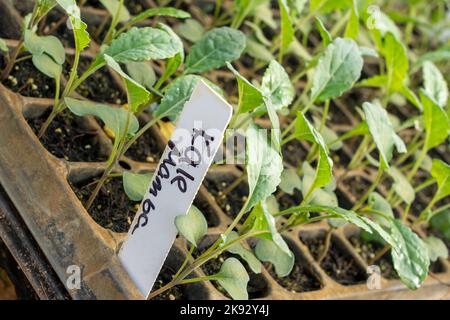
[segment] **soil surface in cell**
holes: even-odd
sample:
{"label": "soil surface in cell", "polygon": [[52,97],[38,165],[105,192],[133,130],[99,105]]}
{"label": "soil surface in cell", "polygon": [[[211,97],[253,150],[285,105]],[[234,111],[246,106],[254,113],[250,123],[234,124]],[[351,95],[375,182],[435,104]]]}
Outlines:
{"label": "soil surface in cell", "polygon": [[[139,203],[130,200],[125,193],[121,178],[111,178],[104,184],[88,212],[97,223],[103,227],[111,230],[115,232],[127,232],[138,209]],[[95,179],[82,186],[76,186],[72,185],[72,187],[78,197],[84,204],[88,199],[95,187],[97,179]]]}
{"label": "soil surface in cell", "polygon": [[[214,177],[207,177],[203,182],[206,188],[215,198],[217,203],[226,214],[232,218],[236,217],[239,212],[247,199],[248,191],[248,185],[244,180],[231,191],[227,192],[224,197],[223,192],[226,191],[227,187],[234,182],[237,178],[232,174],[226,173],[221,175],[217,175]],[[245,216],[241,220],[241,222],[245,221],[247,215],[243,215]]]}
{"label": "soil surface in cell", "polygon": [[[346,252],[341,248],[332,240],[325,257],[320,264],[321,268],[324,269],[327,274],[340,284],[345,285],[350,285],[362,283],[366,281],[367,277],[364,271],[357,264],[350,254]],[[307,246],[313,257],[317,260],[324,250],[324,237],[301,237],[301,239]]]}
{"label": "soil surface in cell", "polygon": [[[76,116],[67,111],[64,111],[56,116],[49,126],[41,140],[41,142],[48,151],[55,156],[70,161],[103,161],[108,158],[104,155],[100,154],[98,144],[97,130],[90,130],[79,126],[76,120]],[[32,129],[34,133],[38,133],[41,127],[49,115],[50,111],[37,118],[28,119],[28,123]]]}
{"label": "soil surface in cell", "polygon": [[349,239],[355,250],[366,262],[369,265],[377,265],[380,269],[382,276],[388,279],[397,279],[399,278],[396,272],[392,263],[392,258],[389,252],[386,253],[379,258],[375,261],[373,261],[379,251],[383,249],[383,245],[377,243],[373,241],[369,242],[365,241],[357,236],[353,236],[349,238]]}
{"label": "soil surface in cell", "polygon": [[[125,155],[131,159],[137,161],[151,163],[157,163],[159,160],[163,152],[158,145],[157,139],[153,133],[151,129],[149,129],[140,137],[135,141],[127,151]],[[140,125],[141,129],[144,124],[140,119]]]}
{"label": "soil surface in cell", "polygon": [[275,279],[277,283],[288,290],[292,292],[305,292],[310,291],[319,290],[322,286],[320,282],[317,277],[313,275],[311,271],[302,263],[296,261],[291,272],[288,276],[282,277],[278,277],[272,264],[268,263],[264,263],[264,265],[269,272],[271,276]]}
{"label": "soil surface in cell", "polygon": [[[182,286],[175,286],[153,298],[153,300],[186,300],[186,298],[183,291]],[[153,287],[152,292],[162,287],[172,280],[172,276],[177,272],[166,266],[163,266],[157,278]]]}

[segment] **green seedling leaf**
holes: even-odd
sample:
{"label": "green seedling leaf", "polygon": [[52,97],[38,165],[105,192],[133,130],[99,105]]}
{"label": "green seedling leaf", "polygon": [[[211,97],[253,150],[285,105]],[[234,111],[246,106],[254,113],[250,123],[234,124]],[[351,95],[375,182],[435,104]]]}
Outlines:
{"label": "green seedling leaf", "polygon": [[270,98],[274,110],[279,110],[289,105],[292,101],[295,95],[294,88],[292,84],[288,75],[284,69],[279,63],[274,60],[272,60],[269,65],[264,74],[262,81],[261,87],[261,91],[266,98]]}
{"label": "green seedling leaf", "polygon": [[[374,210],[382,213],[386,216],[394,220],[394,216],[393,211],[389,202],[382,196],[378,193],[376,192],[372,192],[369,196],[368,200],[368,204],[372,210]],[[391,221],[387,220],[385,217],[375,214],[374,214],[370,216],[377,222],[385,227],[389,227],[391,225]]]}
{"label": "green seedling leaf", "polygon": [[333,163],[331,159],[328,154],[328,150],[326,145],[322,137],[307,119],[303,113],[299,112],[297,115],[295,126],[295,137],[300,140],[305,140],[309,141],[318,145],[319,149],[319,159],[315,176],[314,181],[311,186],[309,191],[303,190],[305,197],[306,193],[311,192],[315,189],[323,187],[332,182],[332,169]]}
{"label": "green seedling leaf", "polygon": [[409,289],[418,289],[427,276],[430,262],[426,245],[419,237],[399,220],[394,220],[391,229],[391,235],[395,245],[392,251],[392,255],[394,267],[402,281]]}
{"label": "green seedling leaf", "polygon": [[322,39],[323,46],[325,47],[329,45],[332,41],[333,40],[332,37],[322,22],[319,17],[315,17],[316,27],[318,30]]}
{"label": "green seedling leaf", "polygon": [[[127,133],[132,136],[139,128],[139,124],[137,119],[134,115],[129,113],[125,108],[116,108],[106,105],[83,100],[79,100],[67,97],[64,99],[65,103],[72,113],[79,116],[91,115],[100,118],[105,124],[109,128],[114,132],[115,137],[119,137],[123,136],[127,122],[128,122],[128,128]],[[129,116],[129,121],[126,120]]]}
{"label": "green seedling leaf", "polygon": [[384,55],[386,60],[387,76],[388,83],[387,86],[390,92],[396,91],[400,91],[403,85],[406,78],[408,72],[409,64],[405,46],[391,33],[387,33],[384,42]]}
{"label": "green seedling leaf", "polygon": [[286,243],[277,229],[275,219],[270,212],[266,202],[264,201],[257,204],[249,215],[243,226],[243,230],[262,231],[267,232],[256,237],[270,240],[274,242],[279,248],[282,251],[289,255],[291,254],[289,248]]}
{"label": "green seedling leaf", "polygon": [[245,268],[240,261],[235,258],[228,258],[222,265],[220,271],[216,275],[217,281],[227,292],[234,300],[248,300],[247,285],[249,277]]}
{"label": "green seedling leaf", "polygon": [[372,9],[377,12],[369,12],[371,13],[368,17],[367,22],[367,26],[374,31],[378,31],[383,37],[390,33],[397,39],[401,39],[401,33],[395,23],[390,19],[388,15],[377,8]]}
{"label": "green seedling leaf", "polygon": [[315,73],[311,92],[312,100],[324,101],[338,97],[344,92],[350,89],[359,78],[362,70],[363,60],[358,46],[353,40],[338,38],[331,42],[327,47],[319,59]]}
{"label": "green seedling leaf", "polygon": [[164,95],[158,108],[154,112],[155,117],[170,117],[175,118],[178,116],[186,102],[190,97],[194,88],[199,80],[205,81],[209,85],[217,92],[221,94],[221,89],[206,79],[200,76],[194,75],[186,75],[184,76],[178,77],[175,81],[174,80],[164,93]]}
{"label": "green seedling leaf", "polygon": [[442,74],[439,70],[433,63],[429,61],[425,61],[423,65],[424,89],[428,97],[432,99],[436,104],[442,108],[446,108],[448,97],[448,87],[446,82]]}
{"label": "green seedling leaf", "polygon": [[431,218],[430,223],[433,229],[439,231],[443,236],[446,240],[450,240],[450,210],[446,210],[436,215]]}
{"label": "green seedling leaf", "polygon": [[313,12],[321,13],[325,13],[338,9],[342,9],[346,8],[350,6],[350,2],[346,0],[310,0],[310,11]]}
{"label": "green seedling leaf", "polygon": [[346,27],[344,35],[345,38],[351,38],[355,40],[356,40],[357,37],[359,32],[359,19],[358,4],[358,0],[353,0],[352,3],[351,11],[349,19],[347,24]]}
{"label": "green seedling leaf", "polygon": [[361,46],[359,48],[362,56],[376,57],[375,58],[379,57],[378,52],[374,49],[369,47]]}
{"label": "green seedling leaf", "polygon": [[129,107],[132,112],[137,112],[140,105],[146,103],[149,99],[150,93],[142,86],[134,80],[123,71],[118,63],[111,57],[106,54],[105,53],[104,58],[108,66],[118,73],[122,78],[126,86],[127,90],[127,94]]}
{"label": "green seedling leaf", "polygon": [[253,110],[264,103],[263,96],[262,92],[241,75],[228,61],[227,66],[237,79],[239,96],[238,109],[238,113],[248,112]]}
{"label": "green seedling leaf", "polygon": [[132,61],[143,61],[155,59],[166,59],[172,57],[183,49],[179,41],[165,30],[149,27],[138,28],[134,27],[125,33],[121,34],[111,42],[111,45],[105,49],[104,54],[111,56],[116,61],[120,63],[126,63]]}
{"label": "green seedling leaf", "polygon": [[393,167],[392,167],[386,172],[393,178],[394,182],[392,187],[398,196],[404,201],[409,204],[410,204],[414,201],[415,197],[415,193],[414,189],[411,185],[408,180],[397,168]]}
{"label": "green seedling leaf", "polygon": [[288,194],[293,195],[295,189],[302,190],[302,182],[300,178],[295,169],[284,169],[281,175],[281,181],[279,185],[279,187],[283,192]]}
{"label": "green seedling leaf", "polygon": [[[335,182],[334,180],[323,188],[316,188],[309,197],[306,202],[306,203],[314,205],[322,205],[332,207],[338,206],[338,202],[336,194],[334,193],[335,187]],[[315,170],[310,166],[308,162],[304,162],[302,166],[303,176],[301,188],[303,196],[306,197],[308,191],[310,190],[315,178],[316,174]]]}
{"label": "green seedling leaf", "polygon": [[132,18],[127,24],[127,26],[130,26],[135,24],[145,19],[147,19],[156,16],[167,16],[182,19],[186,19],[191,17],[191,16],[188,12],[174,8],[170,7],[158,7],[156,8],[151,8],[144,11]]}
{"label": "green seedling leaf", "polygon": [[180,234],[188,241],[194,246],[196,247],[201,239],[206,235],[208,227],[207,222],[204,216],[200,210],[193,205],[192,204],[187,214],[178,215],[175,219],[175,225]]}
{"label": "green seedling leaf", "polygon": [[405,145],[401,139],[396,133],[394,128],[385,109],[384,109],[377,103],[364,102],[363,107],[369,131],[376,145],[380,155],[380,164],[382,169],[386,169],[389,168],[389,162],[392,158],[394,146],[399,153],[404,153],[407,151]]}
{"label": "green seedling leaf", "polygon": [[431,262],[433,262],[437,261],[439,257],[446,258],[448,257],[448,251],[446,246],[444,242],[440,239],[433,236],[431,236],[423,240],[428,250],[428,255]]}
{"label": "green seedling leaf", "polygon": [[87,26],[81,19],[80,12],[79,8],[74,0],[56,0],[58,3],[64,10],[70,18],[71,25],[73,29],[75,44],[77,52],[81,52],[89,45],[90,41],[90,37],[87,31]]}
{"label": "green seedling leaf", "polygon": [[450,166],[446,163],[438,159],[433,159],[432,164],[431,175],[436,179],[438,186],[438,190],[436,195],[437,201],[446,197],[450,195]]}
{"label": "green seedling leaf", "polygon": [[24,44],[28,51],[34,56],[39,56],[45,54],[53,59],[56,64],[61,65],[65,62],[65,51],[63,46],[59,39],[54,36],[39,36],[33,31],[29,30],[25,30],[24,35]]}
{"label": "green seedling leaf", "polygon": [[246,47],[245,52],[254,58],[265,62],[268,62],[274,59],[274,57],[272,53],[263,45],[251,38],[252,37],[247,37],[246,43]]}
{"label": "green seedling leaf", "polygon": [[295,36],[295,32],[289,11],[289,7],[286,0],[278,0],[278,4],[280,9],[281,21],[281,35],[280,56],[282,57],[293,41]]}
{"label": "green seedling leaf", "polygon": [[156,75],[154,70],[150,64],[145,61],[140,62],[130,62],[126,63],[126,68],[131,77],[138,83],[143,86],[147,88],[152,88],[156,81]]}
{"label": "green seedling leaf", "polygon": [[266,130],[264,130],[260,127],[253,124],[248,127],[246,131],[246,153],[247,161],[246,166],[248,178],[249,190],[248,205],[247,209],[251,208],[256,204],[263,201],[275,191],[281,180],[280,176],[283,169],[282,159],[279,153],[270,143],[266,134]]}
{"label": "green seedling leaf", "polygon": [[450,121],[446,111],[439,106],[434,101],[425,91],[421,89],[420,92],[420,97],[423,107],[423,118],[426,134],[425,143],[427,150],[429,150],[435,147],[444,142],[447,138],[449,134],[450,128]]}
{"label": "green seedling leaf", "polygon": [[[326,126],[323,126],[322,130],[320,132],[325,142],[329,149],[335,151],[341,149],[344,143],[340,140],[338,140],[339,138],[335,131],[334,131]],[[315,117],[313,119],[315,128],[320,128],[321,124],[319,119]]]}
{"label": "green seedling leaf", "polygon": [[[257,274],[261,273],[261,268],[262,266],[260,261],[256,257],[251,250],[245,248],[241,243],[237,242],[227,249],[226,250],[231,253],[238,255],[245,261],[246,261],[251,270]],[[236,240],[239,236],[237,232],[232,231],[226,238],[224,245],[231,242]]]}
{"label": "green seedling leaf", "polygon": [[35,67],[41,72],[50,77],[54,79],[59,79],[60,76],[62,72],[62,66],[54,61],[51,57],[44,53],[40,54],[33,54],[32,61]]}
{"label": "green seedling leaf", "polygon": [[218,68],[224,66],[228,62],[238,59],[245,48],[245,35],[240,31],[226,27],[222,27],[213,29],[204,34],[202,38],[192,46],[186,58],[185,67],[185,73],[199,73]]}
{"label": "green seedling leaf", "polygon": [[255,249],[255,253],[259,260],[272,263],[274,265],[275,271],[278,277],[284,277],[290,274],[295,263],[295,257],[293,253],[288,254],[284,251],[279,248],[274,242],[266,239],[259,239]]}
{"label": "green seedling leaf", "polygon": [[105,8],[106,8],[110,15],[114,17],[120,8],[118,19],[118,22],[125,22],[129,20],[130,18],[130,14],[128,10],[125,6],[126,5],[121,4],[119,0],[100,0],[100,1]]}
{"label": "green seedling leaf", "polygon": [[123,184],[124,190],[129,199],[133,201],[141,201],[145,195],[146,192],[153,174],[149,173],[145,174],[138,174],[127,171],[123,173]]}
{"label": "green seedling leaf", "polygon": [[174,30],[183,38],[188,40],[193,43],[197,42],[201,39],[205,32],[205,30],[202,24],[196,20],[194,19],[187,19],[185,22],[174,26]]}

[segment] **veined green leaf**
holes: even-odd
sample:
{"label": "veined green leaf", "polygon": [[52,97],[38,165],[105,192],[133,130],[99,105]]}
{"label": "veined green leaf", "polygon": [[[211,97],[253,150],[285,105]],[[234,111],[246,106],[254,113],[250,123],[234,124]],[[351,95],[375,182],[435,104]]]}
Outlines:
{"label": "veined green leaf", "polygon": [[323,46],[328,46],[332,41],[333,40],[332,37],[322,22],[319,17],[315,17],[316,25],[322,39]]}
{"label": "veined green leaf", "polygon": [[408,180],[397,168],[393,167],[390,167],[387,172],[393,178],[394,182],[393,186],[392,186],[394,190],[406,203],[410,204],[414,201],[415,197],[415,193],[414,189],[411,185]]}
{"label": "veined green leaf", "polygon": [[290,16],[289,7],[286,0],[278,0],[278,4],[280,9],[281,21],[281,35],[280,56],[282,57],[294,39],[294,32],[295,32],[292,21]]}
{"label": "veined green leaf", "polygon": [[425,91],[421,89],[420,92],[420,97],[423,107],[423,117],[425,129],[426,133],[425,144],[428,150],[433,148],[445,141],[449,134],[450,128],[450,124],[448,116],[446,112],[438,105],[434,101]]}
{"label": "veined green leaf", "polygon": [[190,18],[191,16],[188,12],[174,8],[170,7],[156,7],[158,8],[153,8],[147,9],[134,17],[126,24],[129,25],[133,25],[145,19],[150,18],[156,16],[166,16],[183,19]]}
{"label": "veined green leaf", "polygon": [[430,61],[426,61],[423,65],[424,90],[428,95],[428,97],[433,98],[434,102],[442,108],[446,108],[448,97],[448,87],[446,82],[442,74],[436,66]]}
{"label": "veined green leaf", "polygon": [[402,43],[391,33],[387,33],[385,37],[384,44],[384,55],[386,60],[386,64],[388,81],[387,85],[390,91],[399,91],[403,85],[407,75],[409,66],[408,58],[406,53],[406,49]]}
{"label": "veined green leaf", "polygon": [[275,267],[275,271],[278,277],[284,277],[290,274],[295,263],[295,257],[293,253],[288,254],[284,251],[272,241],[265,239],[260,239],[257,243],[255,250],[256,255],[261,261],[268,262],[272,263]]}
{"label": "veined green leaf", "polygon": [[123,71],[118,63],[111,57],[104,53],[104,58],[109,67],[110,67],[119,74],[122,78],[126,86],[127,90],[128,101],[129,107],[132,112],[137,112],[139,106],[145,103],[149,100],[150,93],[142,86],[134,80]]}
{"label": "veined green leaf", "polygon": [[395,243],[392,252],[392,256],[395,269],[403,282],[409,289],[418,289],[427,276],[430,262],[427,248],[422,240],[413,232],[399,220],[394,220],[391,229],[391,236]]}
{"label": "veined green leaf", "polygon": [[263,95],[261,91],[252,84],[246,79],[227,61],[227,66],[232,72],[235,76],[237,80],[238,86],[239,97],[238,108],[238,112],[241,113],[248,112],[253,110],[264,103],[263,99]]}
{"label": "veined green leaf", "polygon": [[[373,210],[381,212],[386,216],[394,220],[394,216],[392,208],[388,201],[382,196],[378,193],[377,192],[373,192],[369,195],[368,202],[369,205]],[[385,217],[378,215],[374,214],[370,216],[377,222],[382,225],[386,227],[389,227],[391,223],[390,221],[387,221]]]}
{"label": "veined green leaf", "polygon": [[235,258],[228,258],[222,265],[220,270],[217,274],[217,281],[227,292],[233,299],[238,300],[248,300],[247,285],[249,278],[247,272],[242,264]]}
{"label": "veined green leaf", "polygon": [[245,36],[242,32],[226,27],[222,27],[210,30],[197,42],[192,46],[186,58],[185,67],[186,65],[185,73],[199,73],[224,66],[228,62],[238,59],[245,48]]}
{"label": "veined green leaf", "polygon": [[133,61],[142,61],[154,59],[166,59],[172,57],[183,49],[182,48],[179,41],[165,30],[149,27],[138,28],[134,27],[128,31],[119,35],[119,36],[112,41],[109,47],[105,49],[104,53],[110,56],[116,61],[122,63]]}
{"label": "veined green leaf", "polygon": [[193,43],[194,43],[200,40],[204,34],[205,30],[202,24],[196,20],[194,19],[188,19],[183,23],[177,24],[174,28],[175,32],[176,32],[182,37],[188,40]]}
{"label": "veined green leaf", "polygon": [[[323,187],[332,182],[332,169],[333,163],[331,159],[328,154],[328,150],[326,145],[322,137],[307,119],[303,113],[299,112],[295,121],[295,129],[294,133],[296,138],[300,140],[305,140],[309,141],[318,145],[319,149],[319,159],[313,184],[311,185],[309,193],[310,191],[311,193],[314,189]],[[307,191],[303,190],[305,196]]]}
{"label": "veined green leaf", "polygon": [[293,86],[288,75],[282,66],[276,61],[272,60],[269,65],[264,74],[262,81],[261,87],[261,91],[266,98],[270,98],[274,110],[279,110],[289,105],[292,101],[295,95]]}
{"label": "veined green leaf", "polygon": [[252,208],[256,203],[263,201],[276,190],[276,188],[281,181],[280,177],[283,169],[282,159],[278,151],[270,143],[265,130],[253,124],[248,127],[246,134],[246,151],[247,162],[246,166],[248,178],[249,192],[248,209]]}
{"label": "veined green leaf", "polygon": [[143,174],[138,174],[127,171],[123,173],[123,184],[124,190],[129,199],[133,201],[141,201],[144,197],[151,180],[153,174],[149,173]]}
{"label": "veined green leaf", "polygon": [[206,79],[200,76],[194,75],[187,75],[179,77],[174,81],[173,81],[164,93],[164,95],[158,108],[154,111],[154,115],[157,117],[165,116],[163,117],[171,117],[175,118],[178,116],[187,100],[189,99],[195,86],[199,80],[203,80],[209,85],[217,92],[221,95],[221,89]]}
{"label": "veined green leaf", "polygon": [[436,196],[438,200],[442,199],[450,195],[450,166],[446,163],[438,159],[433,159],[432,164],[431,175],[436,179],[438,186],[438,190]]}
{"label": "veined green leaf", "polygon": [[[128,128],[127,133],[131,135],[135,133],[139,128],[139,124],[136,117],[123,108],[116,108],[106,105],[83,100],[79,100],[67,97],[64,99],[65,103],[72,113],[79,116],[92,115],[101,119],[105,124],[108,127],[113,131],[116,137],[121,137],[124,133],[127,122],[128,122]],[[127,120],[128,116],[130,120]]]}
{"label": "veined green leaf", "polygon": [[448,257],[448,251],[446,246],[444,242],[440,239],[433,236],[431,236],[423,240],[428,250],[428,255],[430,259],[431,262],[437,261],[439,257],[446,258]]}
{"label": "veined green leaf", "polygon": [[353,40],[338,38],[329,44],[319,59],[318,64],[316,68],[311,92],[312,100],[324,101],[328,99],[332,99],[338,97],[344,92],[350,89],[360,76],[363,64],[363,60],[358,46]]}
{"label": "veined green leaf", "polygon": [[196,247],[201,239],[206,235],[208,227],[207,222],[204,216],[200,210],[193,205],[192,204],[187,214],[178,215],[175,219],[175,225],[180,234],[194,246]]}
{"label": "veined green leaf", "polygon": [[152,88],[156,81],[156,75],[154,70],[150,64],[146,60],[141,62],[130,62],[126,63],[126,68],[131,77],[137,82],[143,86],[147,88]]}
{"label": "veined green leaf", "polygon": [[41,72],[50,77],[54,79],[59,79],[60,76],[62,72],[62,66],[54,61],[52,58],[45,53],[41,53],[43,54],[33,54],[32,61],[35,67]]}
{"label": "veined green leaf", "polygon": [[359,32],[359,19],[358,4],[358,0],[353,0],[352,3],[351,11],[349,19],[344,33],[344,37],[347,38],[351,38],[355,40],[356,40],[357,37]]}
{"label": "veined green leaf", "polygon": [[[336,194],[334,192],[336,184],[334,180],[322,188],[316,188],[311,194],[305,203],[305,204],[316,205],[320,205],[332,207],[338,207],[338,202]],[[301,184],[301,188],[303,196],[306,197],[312,186],[315,180],[316,174],[316,170],[314,170],[308,162],[303,162],[302,169],[303,174],[303,178]]]}
{"label": "veined green leaf", "polygon": [[293,195],[295,189],[302,190],[302,182],[300,178],[295,169],[284,169],[281,175],[281,181],[279,185],[279,188],[284,192],[288,194]]}
{"label": "veined green leaf", "polygon": [[[262,265],[260,261],[256,257],[251,250],[245,248],[241,243],[237,242],[227,249],[226,250],[231,253],[239,255],[244,261],[246,261],[251,270],[257,274],[261,273],[261,269]],[[232,230],[226,238],[224,245],[231,242],[236,240],[239,236],[237,232],[233,231]]]}
{"label": "veined green leaf", "polygon": [[372,103],[366,102],[363,104],[363,108],[365,115],[367,124],[370,132],[380,154],[380,164],[382,169],[389,168],[389,162],[392,157],[394,145],[398,152],[402,153],[406,152],[406,147],[401,138],[397,135],[385,109],[384,109],[377,103]]}
{"label": "veined green leaf", "polygon": [[65,51],[63,46],[59,39],[54,36],[39,36],[34,32],[30,30],[25,30],[24,35],[24,44],[28,51],[33,55],[39,56],[45,53],[47,55],[53,59],[56,64],[61,65],[65,62]]}

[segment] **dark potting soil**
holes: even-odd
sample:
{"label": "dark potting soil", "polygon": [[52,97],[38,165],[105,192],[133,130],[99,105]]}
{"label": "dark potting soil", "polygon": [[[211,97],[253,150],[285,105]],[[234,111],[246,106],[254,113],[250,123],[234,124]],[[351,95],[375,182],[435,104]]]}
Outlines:
{"label": "dark potting soil", "polygon": [[[233,257],[238,259],[242,263],[246,270],[248,274],[250,279],[247,286],[247,290],[250,298],[251,299],[261,298],[267,295],[268,285],[266,281],[262,275],[254,273],[248,266],[246,262],[242,260],[239,256],[232,254],[228,252],[225,252],[216,258],[213,258],[204,264],[202,268],[206,275],[213,275],[219,272],[222,265],[224,261],[228,258]],[[229,298],[231,298],[225,290],[217,281],[212,281],[213,285],[224,295]],[[199,252],[196,256],[199,256],[204,250]]]}
{"label": "dark potting soil", "polygon": [[[35,68],[30,58],[19,62],[14,65],[8,78],[3,81],[3,84],[14,92],[18,93],[24,96],[42,98],[53,98],[55,89],[55,81],[42,73]],[[6,65],[3,56],[0,59],[0,69],[3,69]],[[19,58],[24,56],[22,54]]]}
{"label": "dark potting soil", "polygon": [[318,278],[302,263],[296,262],[291,272],[288,276],[280,278],[276,274],[272,264],[268,263],[264,263],[265,268],[267,269],[270,274],[276,281],[280,285],[288,290],[292,292],[305,292],[317,290],[323,288]]}
{"label": "dark potting soil", "polygon": [[[168,290],[153,298],[153,300],[186,300],[183,290],[181,286],[175,286]],[[177,272],[166,266],[163,266],[155,282],[152,292],[162,287],[172,280],[172,276]]]}
{"label": "dark potting soil", "polygon": [[[95,130],[91,131],[80,127],[77,123],[73,114],[67,111],[64,111],[56,116],[41,139],[41,142],[48,151],[55,156],[70,161],[103,161],[108,158],[104,155],[100,155],[97,140],[97,133]],[[40,128],[47,118],[50,111],[39,117],[27,120],[34,133],[38,133]]]}
{"label": "dark potting soil", "polygon": [[[216,177],[214,179],[210,177],[205,178],[203,183],[206,188],[215,198],[217,203],[226,214],[232,218],[235,218],[243,206],[247,198],[248,192],[248,186],[245,181],[241,182],[238,186],[224,196],[222,196],[222,192],[232,183],[235,181],[236,177],[231,174],[224,174]],[[241,222],[245,221],[247,215],[243,215],[245,216],[241,220]]]}
{"label": "dark potting soil", "polygon": [[292,195],[284,193],[280,190],[278,192],[276,197],[279,205],[279,210],[282,211],[298,205],[300,204],[303,198],[301,193],[298,189],[294,189],[294,191]]}
{"label": "dark potting soil", "polygon": [[300,141],[296,140],[291,140],[282,147],[282,152],[284,161],[285,161],[296,168],[298,168],[306,158],[307,154],[307,153],[301,144]]}
{"label": "dark potting soil", "polygon": [[[125,193],[121,178],[111,178],[104,184],[89,210],[89,213],[94,220],[101,226],[116,232],[127,232],[138,209],[139,203],[130,200]],[[80,200],[84,204],[87,200],[96,186],[95,182],[98,178],[89,181],[83,186],[70,185]]]}
{"label": "dark potting soil", "polygon": [[[163,151],[159,148],[158,144],[157,139],[152,132],[150,128],[140,137],[135,141],[127,151],[125,155],[131,159],[137,161],[151,163],[157,163],[162,155]],[[142,128],[143,123],[139,124]]]}
{"label": "dark potting soil", "polygon": [[[383,248],[382,245],[375,242],[367,242],[363,240],[357,236],[352,236],[348,239],[354,247],[356,252],[369,264],[371,264],[372,259],[376,256],[377,252]],[[387,252],[373,264],[379,266],[382,276],[388,279],[397,279],[399,278],[396,272],[392,263],[392,258],[390,252]]]}
{"label": "dark potting soil", "polygon": [[203,199],[200,198],[198,194],[197,195],[193,203],[203,214],[205,217],[207,221],[208,227],[215,227],[219,225],[219,219],[216,213],[208,202]]}
{"label": "dark potting soil", "polygon": [[[365,282],[367,278],[365,272],[357,264],[355,260],[332,240],[327,254],[320,264],[321,268],[331,277],[340,284],[345,285],[351,285]],[[313,257],[317,260],[323,251],[324,247],[324,236],[318,237],[303,237],[301,234],[300,238],[307,246]]]}
{"label": "dark potting soil", "polygon": [[[83,96],[93,101],[114,104],[124,104],[127,102],[125,93],[121,91],[110,74],[107,68],[103,67],[95,72],[89,77],[78,87],[76,91]],[[82,74],[89,66],[91,62],[88,58],[81,58],[79,65],[79,74]],[[67,72],[70,71],[72,63],[66,64]]]}

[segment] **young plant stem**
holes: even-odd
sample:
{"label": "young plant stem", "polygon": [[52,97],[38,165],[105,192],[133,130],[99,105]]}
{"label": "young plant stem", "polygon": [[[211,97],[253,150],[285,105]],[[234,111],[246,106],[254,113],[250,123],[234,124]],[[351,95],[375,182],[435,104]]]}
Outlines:
{"label": "young plant stem", "polygon": [[369,262],[369,263],[367,264],[372,265],[387,253],[391,248],[391,246],[390,245],[386,245],[382,248],[381,248]]}
{"label": "young plant stem", "polygon": [[329,225],[325,238],[324,247],[320,255],[317,260],[318,264],[322,264],[321,263],[328,253],[331,242],[332,234],[334,228],[330,226]]}
{"label": "young plant stem", "polygon": [[173,278],[177,278],[179,275],[184,269],[189,261],[189,260],[192,256],[193,250],[194,252],[195,246],[193,245],[192,244],[185,259],[178,271],[173,277]]}
{"label": "young plant stem", "polygon": [[416,174],[422,163],[427,154],[427,145],[426,142],[423,146],[421,151],[419,155],[414,164],[413,168],[409,172],[407,176],[408,181],[411,182],[411,181]]}
{"label": "young plant stem", "polygon": [[17,58],[23,46],[23,40],[22,38],[14,49],[11,55],[5,68],[2,72],[1,77],[1,81],[3,81],[7,79],[13,67],[17,61]]}
{"label": "young plant stem", "polygon": [[124,0],[120,0],[120,2],[116,12],[114,16],[113,17],[111,24],[104,39],[103,44],[109,44],[112,40],[114,35],[115,29],[117,25],[121,10],[123,6]]}
{"label": "young plant stem", "polygon": [[368,135],[365,135],[359,146],[352,159],[348,167],[350,170],[354,169],[359,166],[359,165],[367,150],[370,139]]}
{"label": "young plant stem", "polygon": [[352,208],[352,211],[354,211],[358,210],[361,206],[367,199],[371,193],[375,190],[380,183],[382,179],[383,175],[383,170],[380,165],[378,170],[377,175],[375,179],[371,185],[366,191],[359,199],[354,205]]}
{"label": "young plant stem", "polygon": [[220,191],[220,196],[221,198],[225,198],[227,194],[234,190],[240,184],[244,181],[247,176],[247,174],[245,173],[241,175],[236,179],[225,189],[221,192]]}

